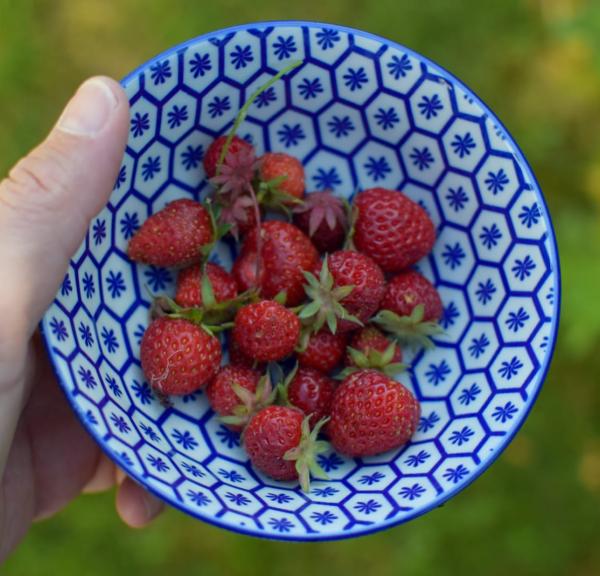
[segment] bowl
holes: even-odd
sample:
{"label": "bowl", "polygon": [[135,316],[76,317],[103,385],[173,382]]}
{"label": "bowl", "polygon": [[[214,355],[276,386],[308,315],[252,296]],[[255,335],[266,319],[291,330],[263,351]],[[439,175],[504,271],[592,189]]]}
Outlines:
{"label": "bowl", "polygon": [[[407,48],[368,33],[329,24],[282,22],[251,24],[210,33],[176,47],[147,62],[123,80],[132,107],[129,140],[110,202],[94,220],[41,327],[61,386],[84,426],[112,459],[133,478],[169,504],[204,521],[248,535],[290,540],[323,540],[362,535],[408,521],[441,505],[485,471],[514,437],[535,402],[550,364],[558,324],[560,276],[555,238],[544,198],[522,153],[495,115],[471,90],[444,69]],[[347,198],[360,189],[378,186],[402,190],[426,209],[439,230],[435,250],[417,267],[437,285],[444,303],[443,328],[435,349],[413,356],[411,371],[401,378],[421,400],[422,414],[415,438],[405,447],[379,456],[353,460],[330,451],[319,459],[331,480],[314,482],[306,495],[295,484],[273,481],[250,467],[237,436],[219,423],[201,392],[179,398],[167,409],[155,398],[140,369],[139,346],[148,318],[151,295],[173,291],[173,272],[131,263],[126,256],[127,243],[142,221],[177,197],[201,198],[208,190],[201,156],[214,138],[228,130],[241,106],[253,91],[295,59],[304,63],[257,98],[238,133],[262,151],[286,151],[304,161],[308,190],[331,189]],[[213,258],[228,267],[234,255],[230,246],[222,244]]]}

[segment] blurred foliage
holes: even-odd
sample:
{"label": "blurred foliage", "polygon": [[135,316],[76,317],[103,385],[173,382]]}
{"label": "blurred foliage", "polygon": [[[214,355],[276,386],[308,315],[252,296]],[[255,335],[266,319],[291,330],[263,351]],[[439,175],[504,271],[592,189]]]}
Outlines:
{"label": "blurred foliage", "polygon": [[518,438],[489,472],[444,507],[404,526],[358,540],[307,545],[265,542],[224,532],[171,510],[148,530],[133,532],[119,524],[109,495],[82,497],[54,519],[35,526],[17,552],[0,571],[8,576],[137,574],[270,575],[322,574],[427,575],[435,574],[592,575],[600,573],[600,393],[600,363],[596,350],[600,342],[600,171],[600,3],[596,0],[456,0],[428,0],[400,2],[396,0],[310,0],[284,5],[280,0],[221,0],[217,2],[182,0],[0,0],[0,174],[43,136],[82,77],[99,72],[120,77],[150,57],[179,42],[208,31],[243,22],[292,18],[342,23],[388,37],[425,54],[464,80],[493,108],[517,140],[530,161],[547,198],[559,240],[564,288],[562,324],[556,356],[542,395]]}

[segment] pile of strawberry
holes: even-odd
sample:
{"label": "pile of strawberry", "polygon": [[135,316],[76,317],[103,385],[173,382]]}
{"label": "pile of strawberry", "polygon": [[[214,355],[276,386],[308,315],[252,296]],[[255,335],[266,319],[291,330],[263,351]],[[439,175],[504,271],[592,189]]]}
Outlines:
{"label": "pile of strawberry", "polygon": [[[255,468],[278,480],[298,479],[306,491],[310,475],[324,479],[315,457],[330,445],[319,437],[326,436],[337,451],[352,457],[375,455],[404,445],[415,432],[420,413],[419,404],[409,389],[391,377],[402,370],[402,347],[431,346],[430,336],[440,332],[441,300],[433,284],[410,267],[432,250],[436,230],[425,211],[401,192],[375,188],[357,193],[351,206],[328,191],[305,194],[304,169],[300,161],[283,153],[267,153],[257,159],[253,146],[233,134],[215,139],[204,157],[204,168],[215,190],[204,203],[183,199],[174,201],[145,221],[129,244],[129,257],[136,262],[179,269],[175,298],[157,297],[152,305],[152,319],[141,342],[141,366],[152,388],[163,399],[204,389],[211,405],[227,426],[242,433],[243,444]],[[216,242],[227,234],[240,243],[239,254],[231,272],[207,260]],[[229,363],[223,366],[221,339],[229,339]],[[279,363],[284,361],[289,370],[287,376]],[[280,219],[267,219],[276,212]]]}

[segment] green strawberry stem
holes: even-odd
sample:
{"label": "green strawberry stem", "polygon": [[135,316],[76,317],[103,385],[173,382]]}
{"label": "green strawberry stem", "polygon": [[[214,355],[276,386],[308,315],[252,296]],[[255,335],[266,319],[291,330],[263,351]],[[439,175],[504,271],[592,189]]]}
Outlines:
{"label": "green strawberry stem", "polygon": [[236,426],[245,426],[250,420],[254,414],[275,402],[277,396],[278,390],[272,386],[271,380],[267,371],[260,379],[254,394],[236,382],[231,383],[232,388],[241,403],[233,409],[233,415],[220,417],[220,421],[226,424]]}
{"label": "green strawberry stem", "polygon": [[430,349],[436,346],[430,338],[444,334],[444,331],[437,322],[424,321],[424,304],[418,304],[409,316],[400,316],[389,310],[381,310],[377,314],[371,321],[394,337],[400,344],[412,346],[414,349],[423,348]]}
{"label": "green strawberry stem", "polygon": [[351,347],[346,348],[355,366],[348,366],[337,375],[336,378],[342,380],[354,372],[364,369],[374,369],[382,372],[389,376],[393,376],[408,369],[405,364],[392,362],[396,349],[396,342],[391,342],[384,352],[374,349],[369,349],[367,353],[358,350]]}

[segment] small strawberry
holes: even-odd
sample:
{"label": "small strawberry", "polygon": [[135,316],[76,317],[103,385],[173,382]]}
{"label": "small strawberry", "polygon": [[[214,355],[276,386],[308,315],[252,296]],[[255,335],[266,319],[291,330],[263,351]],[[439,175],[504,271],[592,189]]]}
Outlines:
{"label": "small strawberry", "polygon": [[[233,272],[240,290],[244,291],[259,286],[261,295],[266,298],[273,298],[281,292],[286,291],[286,304],[292,306],[299,304],[304,298],[304,279],[303,272],[312,268],[318,258],[318,254],[310,240],[304,233],[290,223],[279,221],[269,221],[262,224],[259,239],[256,230],[247,235],[238,258],[234,265]],[[260,255],[258,253],[260,243]]]}
{"label": "small strawberry", "polygon": [[301,367],[296,372],[286,389],[287,400],[292,405],[300,409],[306,415],[310,417],[310,421],[311,427],[315,425],[321,420],[330,415],[331,404],[336,385],[335,381],[324,374],[314,369]]}
{"label": "small strawberry", "polygon": [[229,365],[221,368],[219,372],[206,388],[206,395],[213,410],[220,416],[222,421],[232,430],[240,432],[254,414],[273,402],[275,395],[269,380],[266,376],[262,378],[259,371],[248,368]]}
{"label": "small strawberry", "polygon": [[358,250],[368,255],[386,272],[398,272],[410,266],[431,252],[435,241],[435,228],[430,218],[422,207],[400,192],[378,188],[374,188],[360,193],[355,198],[354,205],[358,210],[355,222],[353,240]]}
{"label": "small strawberry", "polygon": [[262,372],[263,364],[244,354],[240,349],[238,345],[235,341],[231,333],[230,334],[228,342],[229,361],[231,365],[256,369]]}
{"label": "small strawberry", "polygon": [[319,330],[326,323],[332,333],[351,331],[366,323],[378,309],[385,290],[385,278],[377,264],[366,255],[350,250],[342,250],[325,257],[318,279],[312,274],[304,273],[308,284],[304,290],[311,301],[300,311],[300,318],[312,324],[314,331]]}
{"label": "small strawberry", "polygon": [[309,193],[305,198],[303,203],[294,208],[294,223],[311,238],[312,242],[321,253],[334,251],[342,247],[348,227],[348,221],[347,210],[343,200],[329,191]]}
{"label": "small strawberry", "polygon": [[331,419],[328,425],[328,433],[332,444],[337,451],[351,457],[361,457],[379,454],[400,447],[409,441],[415,432],[420,416],[420,408],[417,400],[405,386],[376,370],[361,370],[348,376],[336,390],[332,401]]}
{"label": "small strawberry", "polygon": [[326,329],[323,329],[315,334],[309,335],[306,345],[303,351],[297,353],[298,362],[301,366],[318,370],[324,373],[330,372],[339,365],[345,353],[347,342],[346,334],[333,334]]}
{"label": "small strawberry", "polygon": [[[177,288],[175,298],[176,303],[183,307],[199,307],[203,305],[201,284],[202,278],[202,269],[201,265],[197,264],[180,271],[177,280]],[[233,276],[220,266],[213,263],[206,263],[206,273],[210,281],[216,302],[220,302],[232,299],[237,296],[237,285]]]}
{"label": "small strawberry", "polygon": [[401,342],[414,347],[433,347],[430,337],[444,333],[437,321],[441,317],[443,310],[441,299],[436,289],[430,281],[419,273],[413,270],[409,270],[396,275],[388,284],[381,305],[381,309],[373,320],[378,326],[391,333]]}
{"label": "small strawberry", "polygon": [[298,202],[304,195],[304,169],[299,159],[284,153],[265,153],[260,159],[259,177],[261,182],[259,197],[261,204],[276,207],[280,205],[292,205]]}
{"label": "small strawberry", "polygon": [[329,446],[327,442],[316,440],[324,421],[320,422],[310,431],[309,420],[300,409],[283,406],[269,406],[253,416],[244,431],[243,438],[244,447],[252,463],[256,468],[272,478],[283,481],[299,479],[303,491],[308,492],[311,474],[320,479],[327,479],[327,476],[316,462],[317,455],[327,451]]}
{"label": "small strawberry", "polygon": [[348,368],[343,371],[341,376],[345,377],[355,371],[368,368],[379,370],[390,376],[404,370],[405,366],[401,364],[402,354],[400,347],[376,328],[372,326],[367,326],[354,333],[345,358],[345,364]]}
{"label": "small strawberry", "polygon": [[217,373],[221,360],[221,346],[219,340],[200,326],[185,319],[164,317],[159,317],[151,322],[142,339],[140,352],[142,369],[151,387],[162,394],[183,395],[191,393],[201,388]]}
{"label": "small strawberry", "polygon": [[188,199],[181,199],[169,203],[166,207],[149,217],[129,242],[128,255],[134,261],[161,267],[177,267],[186,266],[200,261],[204,254],[202,247],[211,243],[214,235],[213,227],[209,213],[201,203]]}
{"label": "small strawberry", "polygon": [[245,355],[261,362],[276,361],[286,357],[292,353],[298,340],[300,332],[300,322],[298,318],[293,312],[277,302],[268,300],[259,302],[242,307],[237,313],[233,330],[233,337],[236,344]]}
{"label": "small strawberry", "polygon": [[[214,178],[217,172],[217,165],[220,159],[224,145],[227,139],[227,135],[222,135],[214,140],[210,145],[205,154],[203,160],[204,169],[208,178]],[[227,152],[229,154],[236,155],[240,150],[253,151],[253,146],[249,143],[237,136],[233,136]]]}

